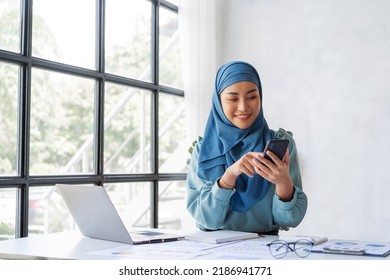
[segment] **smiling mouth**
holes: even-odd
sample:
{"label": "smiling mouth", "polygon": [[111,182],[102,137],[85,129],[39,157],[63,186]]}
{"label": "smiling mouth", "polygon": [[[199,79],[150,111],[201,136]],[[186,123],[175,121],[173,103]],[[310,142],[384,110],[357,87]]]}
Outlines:
{"label": "smiling mouth", "polygon": [[235,115],[235,117],[242,121],[248,120],[250,118],[250,114],[246,114],[244,115]]}

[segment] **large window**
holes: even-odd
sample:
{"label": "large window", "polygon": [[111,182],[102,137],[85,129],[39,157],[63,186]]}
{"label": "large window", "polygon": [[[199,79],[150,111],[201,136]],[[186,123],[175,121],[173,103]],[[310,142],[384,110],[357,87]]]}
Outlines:
{"label": "large window", "polygon": [[105,187],[115,206],[127,225],[137,227],[179,228],[181,215],[176,209],[183,204],[187,156],[184,99],[180,54],[177,1],[151,0],[0,0],[0,228],[0,239],[4,239],[73,229],[75,224],[55,187],[56,183],[101,185]]}

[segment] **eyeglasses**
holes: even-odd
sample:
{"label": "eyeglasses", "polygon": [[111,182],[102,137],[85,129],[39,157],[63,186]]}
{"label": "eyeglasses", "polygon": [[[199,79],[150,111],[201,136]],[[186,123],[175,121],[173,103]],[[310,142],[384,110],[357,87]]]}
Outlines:
{"label": "eyeglasses", "polygon": [[281,240],[276,240],[266,245],[270,248],[269,249],[271,254],[274,258],[278,258],[279,259],[285,257],[289,251],[294,251],[296,255],[302,258],[307,257],[311,252],[313,245],[313,243],[309,240],[305,239],[301,239],[294,242],[288,242]]}

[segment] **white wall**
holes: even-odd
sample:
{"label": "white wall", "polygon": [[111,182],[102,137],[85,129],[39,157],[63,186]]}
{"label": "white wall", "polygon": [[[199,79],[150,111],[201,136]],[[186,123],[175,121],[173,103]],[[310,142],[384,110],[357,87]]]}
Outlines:
{"label": "white wall", "polygon": [[303,177],[304,189],[309,198],[309,207],[306,217],[299,227],[291,230],[289,234],[325,235],[331,238],[340,238],[390,241],[390,24],[390,0],[216,0],[217,6],[217,61],[219,65],[229,60],[241,59],[249,61],[258,68],[263,84],[264,114],[271,128],[283,127],[294,132],[299,151]]}

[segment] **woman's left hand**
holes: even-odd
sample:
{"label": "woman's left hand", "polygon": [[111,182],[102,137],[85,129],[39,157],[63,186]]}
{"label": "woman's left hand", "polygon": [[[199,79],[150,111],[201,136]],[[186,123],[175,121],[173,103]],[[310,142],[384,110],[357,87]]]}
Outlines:
{"label": "woman's left hand", "polygon": [[293,193],[293,185],[292,180],[289,173],[289,151],[287,149],[285,156],[281,161],[274,153],[268,150],[267,154],[272,160],[272,161],[264,157],[263,153],[259,153],[252,161],[253,167],[254,165],[255,172],[270,182],[275,184],[276,188],[275,192],[281,199],[287,201],[291,200]]}

